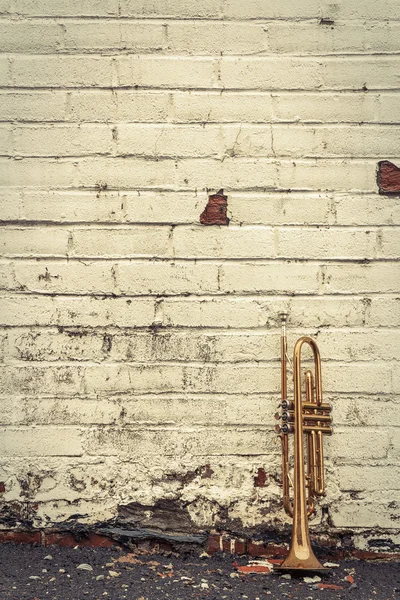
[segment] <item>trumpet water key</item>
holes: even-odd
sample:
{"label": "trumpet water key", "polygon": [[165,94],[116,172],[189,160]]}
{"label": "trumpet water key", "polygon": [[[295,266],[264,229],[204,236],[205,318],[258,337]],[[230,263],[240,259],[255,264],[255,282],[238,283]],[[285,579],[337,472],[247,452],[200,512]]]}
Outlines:
{"label": "trumpet water key", "polygon": [[[282,325],[281,346],[281,412],[275,416],[283,422],[275,427],[281,439],[282,451],[282,479],[284,508],[288,515],[293,518],[292,536],[289,554],[280,566],[278,570],[324,570],[324,568],[315,556],[311,547],[308,525],[308,519],[315,511],[315,501],[316,497],[325,495],[323,445],[323,434],[332,434],[330,413],[332,409],[328,403],[323,402],[322,392],[321,363],[319,351],[316,341],[307,336],[300,337],[294,346],[293,365],[293,401],[287,399],[287,365],[288,359],[286,329],[287,313],[280,313]],[[303,374],[301,367],[301,354],[304,344],[310,347],[314,360],[314,370],[307,369]],[[289,434],[294,434],[293,451],[293,479],[290,474],[289,461]],[[293,500],[289,491],[293,488]]]}

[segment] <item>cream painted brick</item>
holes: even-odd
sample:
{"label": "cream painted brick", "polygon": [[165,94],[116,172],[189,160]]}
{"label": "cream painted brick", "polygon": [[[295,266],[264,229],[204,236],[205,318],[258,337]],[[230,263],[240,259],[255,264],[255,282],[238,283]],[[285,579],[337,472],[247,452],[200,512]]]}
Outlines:
{"label": "cream painted brick", "polygon": [[82,454],[81,431],[76,428],[59,427],[55,428],[45,427],[40,429],[24,428],[2,428],[1,436],[2,440],[2,455],[13,457],[19,456],[29,458],[33,456],[78,456]]}
{"label": "cream painted brick", "polygon": [[57,87],[111,87],[118,82],[114,79],[113,58],[105,56],[17,56],[13,59],[12,68],[12,80],[15,87],[33,88],[38,87],[50,88]]}
{"label": "cream painted brick", "polygon": [[389,449],[390,439],[388,430],[365,428],[359,428],[355,433],[353,429],[349,428],[345,430],[335,429],[335,435],[325,437],[327,447],[325,451],[326,455],[341,461],[356,463],[358,461],[367,461],[386,458]]}
{"label": "cream painted brick", "polygon": [[377,398],[353,396],[347,397],[345,395],[342,397],[330,397],[329,400],[332,403],[334,423],[340,425],[344,425],[357,428],[366,426],[379,427],[387,427],[389,423],[391,427],[395,427],[400,426],[399,403],[399,399],[391,395],[387,397]]}
{"label": "cream painted brick", "polygon": [[67,222],[88,222],[99,223],[104,222],[117,223],[125,220],[124,199],[116,192],[98,191],[89,191],[85,192],[77,191],[61,191],[49,192],[45,190],[37,192],[32,190],[25,190],[21,201],[20,216],[21,221],[38,221],[62,223]]}
{"label": "cream painted brick", "polygon": [[32,92],[25,92],[21,91],[17,92],[0,92],[1,116],[1,120],[17,121],[21,122],[26,121],[37,121],[41,122],[48,121],[59,121],[64,119],[66,99],[66,93],[62,91],[38,91]]}
{"label": "cream painted brick", "polygon": [[72,231],[72,247],[71,256],[80,257],[124,257],[160,257],[170,255],[169,248],[170,227],[131,227],[122,229],[77,229]]}
{"label": "cream painted brick", "polygon": [[2,325],[13,326],[29,326],[33,325],[46,326],[56,325],[60,326],[93,327],[110,325],[120,327],[149,327],[155,319],[154,300],[133,298],[129,299],[113,297],[109,298],[99,297],[90,297],[32,296],[16,296],[4,296],[0,298],[0,317]]}
{"label": "cream painted brick", "polygon": [[315,18],[319,16],[320,4],[319,0],[299,0],[295,5],[288,0],[284,0],[278,4],[269,2],[267,3],[262,0],[247,0],[246,4],[239,0],[224,0],[223,9],[224,17],[230,19],[254,19],[293,18]]}
{"label": "cream painted brick", "polygon": [[121,0],[120,5],[120,15],[123,17],[176,17],[180,19],[187,18],[196,18],[201,17],[216,18],[220,17],[220,8],[221,0],[204,0],[200,3],[194,3],[190,0],[154,0],[150,3],[146,0]]}
{"label": "cream painted brick", "polygon": [[69,425],[112,424],[119,421],[123,404],[118,400],[94,400],[86,398],[43,398],[37,399],[16,397],[18,398],[3,398],[4,408],[4,423],[8,425],[37,425],[42,426]]}
{"label": "cream painted brick", "polygon": [[7,365],[0,371],[0,378],[2,389],[2,393],[6,395],[17,395],[22,394],[28,396],[36,396],[40,395],[47,396],[73,396],[79,393],[85,376],[85,371],[79,367],[61,366],[62,367],[42,366],[11,366]]}
{"label": "cream painted brick", "polygon": [[178,258],[190,257],[225,258],[250,258],[254,257],[267,258],[274,257],[275,253],[274,244],[274,230],[269,227],[206,227],[200,226],[194,227],[176,227],[173,231],[173,243],[174,255]]}
{"label": "cream painted brick", "polygon": [[398,116],[400,112],[400,94],[388,94],[380,93],[377,99],[376,106],[376,115],[375,119],[379,122],[398,123]]}
{"label": "cream painted brick", "polygon": [[328,0],[324,0],[321,4],[323,15],[343,19],[351,19],[386,20],[386,19],[394,21],[400,19],[400,8],[397,0],[385,0],[377,4],[374,2],[368,1],[353,5],[349,5],[345,0],[333,4]]}
{"label": "cream painted brick", "polygon": [[345,269],[340,265],[329,265],[324,268],[324,272],[322,276],[323,282],[323,286],[325,293],[394,293],[398,290],[398,283],[400,272],[399,263],[395,262],[391,263],[350,264],[347,264]]}
{"label": "cream painted brick", "polygon": [[200,57],[150,56],[136,56],[120,57],[118,61],[118,79],[121,86],[134,86],[154,88],[176,88],[180,89],[222,87],[215,73],[216,60],[212,58]]}
{"label": "cream painted brick", "polygon": [[400,257],[400,233],[399,228],[386,228],[379,231],[378,250],[378,256],[388,258],[393,258],[395,259]]}
{"label": "cream painted brick", "polygon": [[321,68],[322,86],[331,89],[340,89],[359,90],[367,88],[369,90],[388,90],[397,89],[400,81],[400,71],[399,66],[400,58],[398,55],[386,56],[384,55],[365,58],[355,57],[348,57],[346,61],[332,59],[322,63]]}
{"label": "cream painted brick", "polygon": [[[128,392],[132,394],[176,392],[230,394],[277,393],[280,380],[279,368],[265,364],[246,363],[240,364],[183,365],[104,365],[86,367],[84,377],[84,389],[89,395],[96,394],[112,394],[116,395]],[[39,380],[38,385],[38,393],[42,393]],[[76,367],[68,367],[75,372]]]}
{"label": "cream painted brick", "polygon": [[390,196],[372,195],[361,195],[353,196],[344,195],[335,197],[334,210],[336,217],[337,224],[350,225],[400,225],[400,204],[396,198]]}
{"label": "cream painted brick", "polygon": [[221,283],[221,290],[228,293],[239,293],[243,292],[275,294],[286,293],[284,294],[305,293],[313,294],[317,292],[318,286],[318,280],[319,266],[314,264],[308,264],[292,262],[250,263],[224,263],[221,269],[220,279]]}
{"label": "cream painted brick", "polygon": [[205,327],[217,327],[221,328],[232,327],[238,328],[257,327],[265,323],[267,312],[257,300],[237,297],[233,298],[226,297],[224,298],[200,299],[164,299],[160,305],[158,316],[162,321],[164,325],[172,326],[198,328]]}
{"label": "cream painted brick", "polygon": [[374,258],[377,252],[377,231],[373,230],[352,229],[346,228],[322,228],[317,227],[311,228],[301,227],[303,228],[278,228],[277,233],[277,255],[282,258],[317,259],[355,259]]}
{"label": "cream painted brick", "polygon": [[0,362],[3,363],[4,361],[5,355],[5,351],[6,345],[8,350],[8,332],[4,331],[6,332],[0,332]]}
{"label": "cream painted brick", "polygon": [[338,93],[320,92],[314,93],[292,92],[274,94],[276,109],[277,119],[281,121],[326,122],[371,122],[376,121],[393,122],[393,113],[383,116],[383,112],[390,113],[382,109],[382,118],[375,116],[378,99],[386,106],[392,97],[363,92],[357,93],[348,93],[344,92]]}
{"label": "cream painted brick", "polygon": [[376,192],[376,162],[347,159],[320,159],[296,160],[292,161],[282,160],[278,166],[278,187],[285,190],[325,190],[353,192]]}
{"label": "cream painted brick", "polygon": [[10,331],[8,344],[9,354],[13,359],[36,361],[92,361],[135,362],[144,363],[162,361],[191,362],[195,361],[208,362],[214,361],[223,362],[235,362],[276,360],[279,346],[279,332],[264,334],[254,332],[250,334],[246,333],[196,332],[189,331],[179,332],[157,331],[153,333],[127,330],[123,333],[87,330],[78,335],[76,329],[64,331],[50,330],[21,330]]}
{"label": "cream painted brick", "polygon": [[338,364],[337,362],[326,362],[323,369],[324,385],[327,392],[342,393],[348,393],[350,390],[352,393],[373,394],[389,394],[393,391],[398,391],[392,380],[392,373],[393,369],[392,365],[385,362],[377,361],[371,363],[352,361],[354,362]]}
{"label": "cream painted brick", "polygon": [[327,359],[353,361],[397,360],[400,355],[400,332],[396,330],[386,329],[347,330],[340,330],[331,329],[318,331],[318,345],[320,349],[321,355]]}
{"label": "cream painted brick", "polygon": [[400,29],[398,23],[366,23],[339,22],[332,25],[323,25],[317,19],[307,23],[280,22],[270,23],[266,26],[270,47],[273,52],[279,53],[306,54],[325,54],[396,52],[400,51],[399,39]]}
{"label": "cream painted brick", "polygon": [[332,194],[292,193],[233,193],[228,196],[228,212],[232,224],[285,225],[289,224],[304,225],[306,219],[307,224],[323,225],[334,224],[336,215],[334,211],[335,206]]}
{"label": "cream painted brick", "polygon": [[[303,298],[299,297],[295,297],[289,300],[287,304],[287,308],[289,312],[289,326],[294,326],[302,328],[307,327],[313,328],[316,327],[358,327],[364,325],[367,300],[362,297],[357,297],[354,292],[348,296],[331,296],[307,297]],[[281,325],[277,319],[277,326]]]}
{"label": "cream painted brick", "polygon": [[400,467],[394,465],[388,466],[348,465],[338,467],[337,471],[341,489],[345,491],[347,490],[368,491],[375,491],[400,489]]}
{"label": "cream painted brick", "polygon": [[120,455],[133,457],[142,456],[152,456],[161,453],[165,456],[183,457],[187,455],[192,456],[209,456],[225,454],[236,455],[242,455],[267,454],[273,450],[273,445],[261,428],[241,430],[219,429],[182,430],[174,429],[149,429],[144,430],[127,428],[111,428],[100,431],[94,429],[88,434],[87,445],[89,455],[110,456]]}
{"label": "cream painted brick", "polygon": [[257,188],[272,188],[276,186],[277,172],[277,165],[271,159],[263,159],[234,157],[230,158],[226,157],[223,161],[207,159],[191,159],[183,160],[178,163],[177,170],[176,184],[181,187],[187,186],[193,188],[205,189],[205,188],[217,190],[221,188],[232,188],[238,190],[245,190]]}
{"label": "cream painted brick", "polygon": [[6,228],[0,230],[0,256],[62,256],[66,257],[68,245],[68,231],[63,229],[23,228]]}
{"label": "cream painted brick", "polygon": [[191,223],[199,221],[199,216],[207,202],[207,194],[197,195],[193,193],[132,192],[84,191],[59,191],[55,192],[24,190],[23,195],[15,190],[9,193],[0,191],[0,218],[5,221],[12,220],[75,223],[81,222],[96,223]]}
{"label": "cream painted brick", "polygon": [[169,261],[165,262],[156,261],[146,262],[133,261],[128,263],[121,263],[118,267],[118,278],[120,289],[123,294],[145,295],[150,294],[163,294],[172,295],[183,294],[216,293],[218,289],[218,265],[211,263],[173,262]]}
{"label": "cream painted brick", "polygon": [[45,126],[29,126],[17,127],[14,132],[15,146],[15,154],[22,156],[40,156],[44,157],[49,156],[76,156],[96,154],[110,154],[112,149],[112,130],[110,126],[97,124],[95,125],[68,126],[63,125]]}
{"label": "cream painted brick", "polygon": [[117,145],[119,154],[156,157],[222,157],[222,138],[224,134],[219,126],[192,126],[152,125],[148,126],[140,125],[122,125],[117,128],[118,140]]}
{"label": "cream painted brick", "polygon": [[386,295],[381,297],[372,297],[367,314],[366,321],[369,326],[391,326],[396,327],[400,326],[400,297],[396,296],[388,296]]}
{"label": "cream painted brick", "polygon": [[239,57],[224,57],[220,62],[221,81],[223,89],[264,90],[282,90],[287,89],[294,90],[298,89],[305,90],[313,89],[321,85],[321,63],[311,59],[276,57],[251,57],[247,58]]}
{"label": "cream painted brick", "polygon": [[[26,186],[41,187],[51,187],[55,186],[66,187],[76,186],[79,181],[78,173],[79,166],[76,162],[52,159],[27,158],[19,160],[0,158],[0,179],[5,187],[22,187]],[[90,179],[93,186],[93,178]]]}
{"label": "cream painted brick", "polygon": [[73,21],[65,23],[65,48],[71,50],[105,50],[109,49],[114,50],[118,49],[123,51],[130,50],[136,53],[147,52],[157,52],[165,47],[165,28],[163,23],[142,21],[132,22],[119,22],[114,20],[110,21],[107,20],[101,21],[97,20],[80,22]]}
{"label": "cream painted brick", "polygon": [[140,192],[135,194],[131,194],[127,193],[123,195],[123,200],[126,208],[124,218],[125,222],[148,223],[169,223],[173,224],[198,222],[201,213],[207,202],[207,194],[203,193],[168,193]]}
{"label": "cream painted brick", "polygon": [[3,14],[10,12],[11,6],[11,0],[1,0],[0,3],[0,13],[5,13]]}
{"label": "cream painted brick", "polygon": [[382,499],[374,502],[366,501],[355,501],[353,500],[349,503],[342,502],[333,505],[330,511],[330,516],[333,526],[340,528],[353,527],[371,528],[396,529],[398,524],[395,505],[393,507],[393,501],[387,501],[383,502]]}
{"label": "cream painted brick", "polygon": [[51,0],[17,0],[15,7],[15,12],[20,15],[29,16],[51,16],[55,17],[68,16],[93,16],[97,17],[118,16],[118,0],[65,0],[60,4],[56,4]]}
{"label": "cream painted brick", "polygon": [[305,158],[316,158],[324,156],[331,157],[367,157],[396,156],[400,143],[400,128],[379,126],[341,126],[327,125],[315,127],[306,126],[290,125],[286,126],[273,126],[273,147],[277,156],[301,156]]}
{"label": "cream painted brick", "polygon": [[97,262],[91,263],[75,262],[38,262],[22,261],[10,266],[14,275],[15,282],[14,286],[17,290],[20,286],[31,292],[51,292],[63,294],[110,294],[116,292],[116,284],[113,272],[114,264],[109,262]]}
{"label": "cream painted brick", "polygon": [[[177,168],[175,160],[154,160],[131,157],[103,158],[105,157],[88,157],[79,161],[78,166],[80,174],[78,181],[79,187],[102,188],[107,185],[108,189],[126,189],[131,190],[137,188],[174,188],[177,178]],[[73,183],[69,181],[69,187]]]}
{"label": "cream painted brick", "polygon": [[1,56],[0,57],[0,86],[6,86],[10,85],[11,77],[11,63],[9,58],[7,55],[3,55]]}
{"label": "cream painted brick", "polygon": [[279,57],[223,58],[220,65],[221,73],[221,81],[224,88],[229,89],[288,90],[311,90],[317,88],[323,90],[361,90],[365,85],[368,90],[397,89],[399,81],[399,60],[396,55],[391,57],[377,56],[373,58],[347,57],[345,63],[341,58]]}
{"label": "cream painted brick", "polygon": [[33,53],[56,52],[62,49],[63,45],[63,36],[61,26],[54,22],[39,21],[27,22],[22,22],[14,20],[2,20],[0,23],[0,47],[2,52],[15,53]]}
{"label": "cream painted brick", "polygon": [[0,155],[9,156],[13,154],[13,134],[12,129],[10,125],[0,125]]}
{"label": "cream painted brick", "polygon": [[[400,441],[399,428],[393,428],[391,431],[391,441],[389,451],[389,459],[393,459],[398,460],[400,457]],[[397,390],[400,390],[400,381],[398,381],[397,388]],[[389,424],[393,425],[392,423]]]}
{"label": "cream painted brick", "polygon": [[240,93],[220,91],[216,92],[210,91],[204,92],[186,91],[171,93],[173,112],[172,121],[177,122],[199,122],[203,123],[224,122],[239,122],[247,123],[258,122],[262,123],[269,122],[273,119],[273,110],[272,95],[265,93]]}
{"label": "cream painted brick", "polygon": [[269,46],[268,37],[265,26],[261,23],[248,23],[193,21],[172,21],[167,24],[167,49],[176,54],[215,55],[224,55],[231,54],[238,55],[260,53],[267,51]]}
{"label": "cream painted brick", "polygon": [[278,315],[279,311],[288,310],[290,315],[289,320],[290,326],[315,328],[320,326],[324,327],[331,326],[362,326],[365,318],[365,304],[363,298],[322,296],[318,297],[293,298],[260,296],[256,298],[236,297],[232,298],[228,296],[223,298],[201,299],[163,299],[156,316],[167,326],[187,327],[238,328],[279,327],[280,323]]}
{"label": "cream painted brick", "polygon": [[69,98],[69,108],[67,116],[69,120],[99,122],[163,122],[168,116],[169,95],[164,92],[146,90],[145,92],[138,90],[134,91],[119,89],[114,91],[102,90],[87,90],[71,91]]}

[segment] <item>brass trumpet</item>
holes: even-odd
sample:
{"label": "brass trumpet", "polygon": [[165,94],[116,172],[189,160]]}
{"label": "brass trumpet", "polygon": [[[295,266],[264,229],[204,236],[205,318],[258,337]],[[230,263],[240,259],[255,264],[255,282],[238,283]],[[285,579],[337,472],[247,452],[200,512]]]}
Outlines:
{"label": "brass trumpet", "polygon": [[[274,415],[283,422],[275,428],[280,436],[282,447],[282,472],[283,502],[286,513],[293,518],[292,538],[289,554],[278,569],[285,570],[324,570],[324,568],[315,556],[311,547],[308,525],[308,519],[315,511],[315,497],[325,496],[323,453],[323,434],[331,434],[331,405],[323,402],[322,393],[321,364],[318,346],[312,338],[305,336],[298,339],[294,347],[293,372],[294,397],[291,403],[287,398],[287,364],[288,360],[286,330],[287,313],[279,313],[282,324],[281,347],[281,412]],[[314,358],[314,377],[311,370],[306,370],[302,378],[301,368],[301,351],[305,344],[310,347]],[[289,464],[289,437],[290,432],[294,435],[293,482],[290,475]],[[306,452],[307,474],[304,461],[304,434],[306,438]],[[302,397],[302,379],[304,383],[305,398]],[[290,487],[293,487],[293,502],[290,497]]]}

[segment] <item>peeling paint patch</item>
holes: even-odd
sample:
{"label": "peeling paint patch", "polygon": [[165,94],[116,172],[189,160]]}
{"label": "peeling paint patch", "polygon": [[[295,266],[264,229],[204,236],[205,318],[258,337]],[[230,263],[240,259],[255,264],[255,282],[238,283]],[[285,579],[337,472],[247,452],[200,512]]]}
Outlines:
{"label": "peeling paint patch", "polygon": [[223,194],[224,189],[220,189],[216,194],[209,196],[207,205],[204,210],[200,216],[200,223],[204,225],[229,225],[229,219],[227,216],[227,196]]}
{"label": "peeling paint patch", "polygon": [[380,161],[378,164],[377,182],[378,184],[380,194],[400,194],[400,168],[395,165],[389,161]]}

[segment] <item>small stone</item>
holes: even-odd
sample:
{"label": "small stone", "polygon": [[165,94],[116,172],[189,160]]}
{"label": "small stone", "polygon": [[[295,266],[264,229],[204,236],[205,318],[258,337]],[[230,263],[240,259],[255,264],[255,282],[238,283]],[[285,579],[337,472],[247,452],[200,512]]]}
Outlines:
{"label": "small stone", "polygon": [[56,580],[56,577],[52,577],[52,579],[51,577],[49,581],[51,582]]}
{"label": "small stone", "polygon": [[304,577],[303,580],[304,582],[309,583],[316,583],[321,581],[321,578],[317,575],[313,577]]}
{"label": "small stone", "polygon": [[356,589],[358,587],[356,583],[352,583],[349,588],[349,590]]}
{"label": "small stone", "polygon": [[53,558],[53,556],[52,555],[48,555],[46,556],[45,556],[43,560],[52,560]]}
{"label": "small stone", "polygon": [[199,556],[199,558],[206,559],[206,558],[210,558],[210,556],[207,552],[203,551]]}
{"label": "small stone", "polygon": [[324,567],[329,568],[339,568],[340,566],[340,564],[331,562],[325,562],[323,565]]}
{"label": "small stone", "polygon": [[99,575],[95,577],[96,581],[100,581],[105,579],[105,575]]}
{"label": "small stone", "polygon": [[291,579],[291,575],[288,573],[281,575],[281,579],[285,579],[289,580]]}
{"label": "small stone", "polygon": [[109,570],[109,573],[110,577],[119,577],[120,575],[120,573],[112,570]]}
{"label": "small stone", "polygon": [[204,582],[201,583],[201,588],[204,589],[209,589],[209,587],[208,583]]}
{"label": "small stone", "polygon": [[84,563],[81,564],[76,567],[76,568],[80,570],[93,571],[93,567],[91,565]]}
{"label": "small stone", "polygon": [[164,565],[162,566],[166,569],[172,570],[173,569],[173,565],[174,564],[170,563],[166,565]]}
{"label": "small stone", "polygon": [[46,569],[42,569],[42,573],[46,573],[49,571]]}
{"label": "small stone", "polygon": [[230,577],[233,578],[238,578],[240,577],[238,573],[233,572],[233,573],[230,574]]}
{"label": "small stone", "polygon": [[38,580],[42,578],[39,576],[29,576],[29,579],[34,580]]}
{"label": "small stone", "polygon": [[114,565],[114,563],[113,562],[109,562],[104,565],[107,567],[113,567]]}
{"label": "small stone", "polygon": [[59,569],[59,573],[64,573],[67,571],[65,569],[61,568]]}

